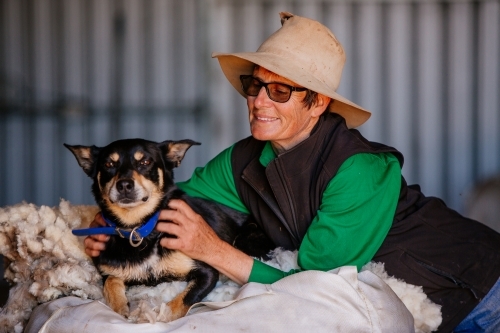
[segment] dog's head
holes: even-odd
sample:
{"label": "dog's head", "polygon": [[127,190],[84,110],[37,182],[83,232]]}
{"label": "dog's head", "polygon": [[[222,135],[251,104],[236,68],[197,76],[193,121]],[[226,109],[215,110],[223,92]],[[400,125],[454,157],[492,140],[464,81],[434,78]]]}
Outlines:
{"label": "dog's head", "polygon": [[93,179],[92,191],[97,202],[103,212],[116,218],[116,222],[127,227],[134,227],[141,224],[161,207],[169,190],[174,186],[172,169],[179,166],[187,150],[193,145],[199,145],[199,143],[191,140],[171,141],[165,141],[160,143],[139,139],[128,139],[115,141],[104,147],[73,145],[64,144],[75,156],[79,164],[87,175]]}

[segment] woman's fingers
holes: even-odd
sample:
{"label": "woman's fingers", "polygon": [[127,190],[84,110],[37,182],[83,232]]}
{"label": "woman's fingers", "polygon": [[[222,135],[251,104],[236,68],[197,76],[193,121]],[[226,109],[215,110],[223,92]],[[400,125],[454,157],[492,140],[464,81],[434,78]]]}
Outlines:
{"label": "woman's fingers", "polygon": [[106,244],[105,242],[97,241],[96,241],[90,237],[86,237],[84,240],[85,252],[88,256],[95,257],[99,256],[101,251],[105,250]]}
{"label": "woman's fingers", "polygon": [[164,233],[168,233],[168,234],[177,236],[178,233],[179,235],[180,229],[181,227],[178,225],[172,222],[159,222],[156,227],[157,230]]}
{"label": "woman's fingers", "polygon": [[[105,250],[106,244],[110,237],[109,235],[102,234],[93,235],[89,236],[84,239],[85,253],[91,257],[95,257],[99,256],[101,251]],[[95,216],[93,221],[89,225],[90,228],[94,228],[104,226],[106,226],[106,223],[103,218],[100,212]]]}
{"label": "woman's fingers", "polygon": [[168,202],[168,207],[170,207],[172,209],[177,210],[182,207],[185,207],[190,208],[190,206],[183,200],[177,199],[173,199]]}
{"label": "woman's fingers", "polygon": [[168,209],[164,209],[160,212],[159,219],[161,221],[167,221],[177,223],[175,224],[182,223],[186,219],[193,220],[197,218],[198,214],[192,210],[192,208],[188,204],[181,200],[174,199],[169,202]]}
{"label": "woman's fingers", "polygon": [[98,212],[95,216],[93,221],[90,223],[89,227],[97,227],[106,226],[106,223],[103,217],[102,216],[101,212]]}
{"label": "woman's fingers", "polygon": [[160,245],[166,248],[173,249],[179,249],[180,245],[181,245],[179,239],[175,238],[171,238],[165,237],[160,240]]}

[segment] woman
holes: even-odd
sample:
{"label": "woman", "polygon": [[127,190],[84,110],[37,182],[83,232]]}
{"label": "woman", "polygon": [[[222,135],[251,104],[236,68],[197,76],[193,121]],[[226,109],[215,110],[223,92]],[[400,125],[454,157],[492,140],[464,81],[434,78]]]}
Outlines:
{"label": "woman", "polygon": [[[327,270],[346,265],[355,265],[359,268],[371,260],[383,262],[389,274],[415,285],[421,285],[430,299],[442,306],[443,320],[439,332],[477,330],[491,331],[500,325],[500,311],[496,305],[500,300],[500,234],[449,209],[439,199],[425,197],[416,186],[407,186],[401,172],[403,157],[396,149],[366,140],[354,129],[370,118],[370,113],[336,93],[345,59],[342,47],[331,32],[318,22],[287,13],[281,13],[282,27],[265,41],[255,53],[214,54],[230,83],[247,99],[251,136],[227,149],[202,168],[197,169],[189,181],[178,185],[189,194],[214,199],[233,208],[252,214],[276,245],[289,249],[298,249],[298,263],[302,270]],[[271,283],[293,272],[282,272],[258,262],[219,239],[200,216],[194,213],[183,201],[173,201],[169,210],[162,210],[157,230],[178,236],[162,240],[162,246],[181,251],[193,258],[206,262],[240,284],[251,282]],[[105,246],[106,236],[96,236],[85,240],[87,254],[95,257]],[[97,216],[96,223],[104,224]]]}

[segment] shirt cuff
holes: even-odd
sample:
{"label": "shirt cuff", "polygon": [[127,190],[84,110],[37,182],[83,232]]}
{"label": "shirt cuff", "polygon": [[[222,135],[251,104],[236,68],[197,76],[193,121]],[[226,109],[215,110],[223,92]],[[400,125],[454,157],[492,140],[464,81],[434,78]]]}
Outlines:
{"label": "shirt cuff", "polygon": [[292,274],[297,273],[301,271],[301,269],[293,269],[288,272],[284,272],[278,269],[268,265],[258,260],[254,259],[252,269],[249,277],[248,282],[254,282],[266,284],[270,284],[275,282],[283,278]]}

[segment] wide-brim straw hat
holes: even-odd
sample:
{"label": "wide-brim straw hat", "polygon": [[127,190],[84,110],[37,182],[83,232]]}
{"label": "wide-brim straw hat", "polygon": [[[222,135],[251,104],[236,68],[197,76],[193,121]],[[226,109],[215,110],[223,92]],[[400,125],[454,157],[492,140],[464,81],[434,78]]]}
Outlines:
{"label": "wide-brim straw hat", "polygon": [[337,113],[344,117],[349,128],[357,127],[366,122],[371,115],[370,112],[345,98],[336,92],[339,85],[345,60],[345,53],[340,43],[329,29],[317,21],[299,16],[286,12],[280,12],[282,27],[273,34],[260,46],[256,52],[228,53],[222,53],[214,52],[211,56],[218,59],[223,72],[231,84],[242,96],[247,97],[241,88],[240,75],[253,73],[254,66],[258,65],[295,83],[316,92],[332,98],[331,102],[328,107],[330,112]]}

